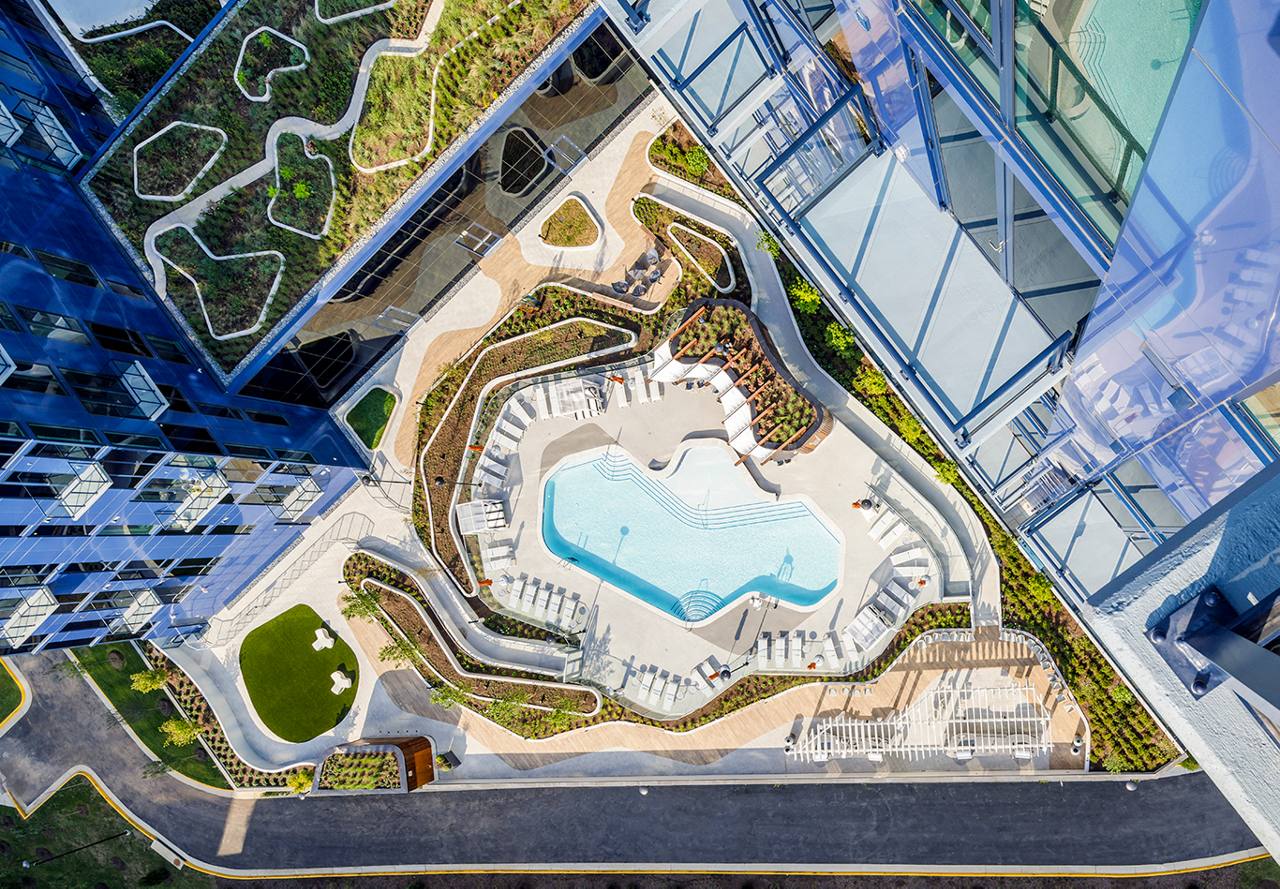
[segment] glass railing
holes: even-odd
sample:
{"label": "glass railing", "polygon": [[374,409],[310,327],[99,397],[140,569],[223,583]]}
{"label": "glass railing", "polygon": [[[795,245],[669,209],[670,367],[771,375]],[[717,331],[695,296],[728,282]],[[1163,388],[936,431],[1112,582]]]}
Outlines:
{"label": "glass railing", "polygon": [[[940,0],[914,0],[915,5],[936,32],[948,45],[954,54],[970,73],[974,80],[998,107],[999,101],[999,78],[995,65],[967,30],[959,18]],[[982,0],[969,0],[963,5],[984,6]]]}

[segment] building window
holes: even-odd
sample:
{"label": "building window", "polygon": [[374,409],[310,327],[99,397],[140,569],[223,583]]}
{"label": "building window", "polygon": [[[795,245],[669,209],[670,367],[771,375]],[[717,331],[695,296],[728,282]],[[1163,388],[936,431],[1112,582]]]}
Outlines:
{"label": "building window", "polygon": [[122,525],[107,525],[102,527],[99,536],[149,536],[153,531],[155,526],[151,524],[126,524]]}
{"label": "building window", "polygon": [[254,525],[219,525],[212,528],[211,534],[218,535],[246,535],[252,533],[256,526]]}
{"label": "building window", "polygon": [[159,437],[135,433],[124,433],[107,431],[105,435],[109,443],[126,447],[147,448],[159,450],[167,450],[166,445]]}
{"label": "building window", "polygon": [[273,425],[281,426],[285,426],[289,425],[288,420],[282,416],[274,413],[260,411],[248,410],[246,412],[250,419],[256,422]]}
{"label": "building window", "polygon": [[144,419],[146,415],[134,396],[124,384],[120,377],[72,370],[63,368],[62,373],[87,411],[96,415],[138,419]]}
{"label": "building window", "polygon": [[82,262],[63,257],[43,251],[37,250],[33,253],[49,275],[78,284],[91,287],[100,287],[100,281],[90,266]]}
{"label": "building window", "polygon": [[0,538],[5,538],[20,537],[26,530],[27,526],[21,525],[0,525]]}
{"label": "building window", "polygon": [[0,254],[12,254],[28,258],[32,258],[30,252],[24,245],[9,241],[4,240],[0,240]]}
{"label": "building window", "polygon": [[103,573],[113,570],[113,563],[100,561],[90,561],[86,562],[68,563],[63,570],[63,574],[84,574]]}
{"label": "building window", "polygon": [[88,326],[92,334],[104,348],[123,353],[144,357],[151,357],[152,353],[142,336],[136,332],[112,325],[90,321]]}
{"label": "building window", "polygon": [[99,440],[95,433],[91,430],[45,424],[30,423],[30,428],[34,437],[47,440],[83,444],[98,444]]}
{"label": "building window", "polygon": [[51,574],[57,565],[52,564],[27,564],[25,565],[8,565],[0,566],[0,587],[7,588],[31,586],[37,586],[43,583]]}
{"label": "building window", "polygon": [[0,386],[6,389],[33,393],[38,395],[65,396],[67,392],[56,377],[52,368],[47,365],[16,362],[13,370]]}
{"label": "building window", "polygon": [[179,344],[172,340],[152,335],[146,333],[145,338],[158,358],[173,362],[187,364],[189,359]]}
{"label": "building window", "polygon": [[127,283],[112,279],[107,279],[106,284],[112,291],[124,295],[147,299],[146,293],[139,288]]}
{"label": "building window", "polygon": [[37,537],[78,537],[89,536],[93,530],[93,526],[81,525],[40,524],[35,527],[32,536]]}
{"label": "building window", "polygon": [[167,423],[162,423],[161,428],[176,450],[204,454],[222,454],[222,449],[206,429],[198,427]]}
{"label": "building window", "polygon": [[0,302],[0,329],[8,330],[14,332],[22,332],[22,328],[13,312],[7,304]]}
{"label": "building window", "polygon": [[315,458],[310,452],[287,449],[279,449],[277,453],[281,459],[296,462],[314,464],[317,462]]}
{"label": "building window", "polygon": [[96,456],[98,447],[91,448],[75,445],[64,445],[44,443],[36,444],[28,453],[29,456],[47,458],[56,458],[72,460],[91,460]]}
{"label": "building window", "polygon": [[269,461],[273,459],[272,452],[264,447],[227,443],[227,452],[236,457],[239,457]]}
{"label": "building window", "polygon": [[245,414],[236,408],[202,402],[197,404],[198,409],[207,416],[239,420],[245,420]]}
{"label": "building window", "polygon": [[171,385],[157,384],[156,388],[164,398],[168,401],[170,409],[177,411],[189,413],[196,413],[195,409],[191,403],[177,387]]}
{"label": "building window", "polygon": [[220,560],[216,556],[206,558],[192,558],[182,559],[171,569],[170,574],[174,576],[203,576],[210,573]]}
{"label": "building window", "polygon": [[32,333],[48,339],[82,345],[86,345],[90,342],[79,322],[73,318],[56,313],[18,305],[15,310],[26,322]]}
{"label": "building window", "polygon": [[135,489],[140,483],[163,458],[163,454],[145,451],[128,449],[111,449],[103,458],[101,465],[111,479],[114,488]]}

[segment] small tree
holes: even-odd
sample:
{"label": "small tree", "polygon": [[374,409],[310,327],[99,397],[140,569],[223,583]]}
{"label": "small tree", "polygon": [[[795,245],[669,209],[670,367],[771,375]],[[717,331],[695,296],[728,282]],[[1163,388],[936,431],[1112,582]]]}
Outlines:
{"label": "small tree", "polygon": [[172,717],[160,724],[159,729],[164,736],[163,745],[167,747],[185,747],[194,744],[203,731],[202,727],[190,720],[178,717]]}
{"label": "small tree", "polygon": [[315,773],[314,769],[308,768],[302,768],[289,774],[286,779],[286,787],[289,792],[300,795],[308,792],[313,788]]}
{"label": "small tree", "polygon": [[414,666],[421,655],[421,648],[413,641],[402,637],[398,637],[378,651],[378,656],[381,661],[398,666]]}
{"label": "small tree", "polygon": [[381,613],[380,597],[376,591],[367,588],[362,584],[342,596],[342,615],[348,619],[357,618],[377,619]]}
{"label": "small tree", "polygon": [[821,295],[817,288],[806,279],[797,277],[788,288],[788,296],[795,310],[806,315],[814,315],[821,306]]}
{"label": "small tree", "polygon": [[955,486],[959,484],[961,479],[959,468],[954,462],[946,461],[936,467],[936,475],[938,480],[944,484]]}
{"label": "small tree", "polygon": [[828,346],[841,357],[849,359],[856,355],[857,349],[856,335],[835,321],[831,321],[825,329],[825,339]]}
{"label": "small tree", "polygon": [[465,704],[467,697],[466,693],[456,686],[448,683],[442,683],[433,687],[431,691],[431,702],[446,709],[450,709],[454,706]]}
{"label": "small tree", "polygon": [[513,689],[505,693],[501,697],[489,704],[486,710],[486,715],[493,721],[500,724],[508,724],[514,720],[523,706],[527,701],[529,696],[527,691]]}
{"label": "small tree", "polygon": [[768,230],[761,230],[757,240],[756,247],[760,251],[764,252],[773,258],[778,259],[781,255],[781,246],[774,236]]}
{"label": "small tree", "polygon": [[166,686],[169,676],[168,671],[163,668],[155,668],[130,674],[131,688],[136,692],[147,694],[159,691]]}
{"label": "small tree", "polygon": [[701,177],[707,172],[710,166],[710,159],[705,149],[701,146],[695,145],[688,150],[685,155],[685,164],[686,168],[691,175],[695,177]]}

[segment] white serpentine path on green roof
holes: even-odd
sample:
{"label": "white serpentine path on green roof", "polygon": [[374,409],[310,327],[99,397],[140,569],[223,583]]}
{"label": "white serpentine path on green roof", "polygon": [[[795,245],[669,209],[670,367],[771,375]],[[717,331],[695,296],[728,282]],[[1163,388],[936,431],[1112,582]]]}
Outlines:
{"label": "white serpentine path on green roof", "polygon": [[[277,166],[277,148],[280,138],[287,134],[297,135],[304,140],[332,141],[355,126],[362,113],[374,64],[382,55],[417,56],[427,49],[448,0],[432,0],[418,36],[411,40],[400,38],[383,38],[373,43],[365,52],[357,72],[350,103],[342,116],[332,124],[322,124],[305,117],[287,116],[275,120],[267,131],[263,158],[197,196],[187,203],[154,221],[144,235],[143,252],[150,267],[157,291],[162,298],[167,296],[165,261],[155,243],[157,237],[167,230],[184,225],[195,228],[204,212],[236,190],[245,188],[272,172]],[[263,317],[271,301],[269,296],[262,308]],[[242,332],[246,335],[256,332],[257,326]]]}

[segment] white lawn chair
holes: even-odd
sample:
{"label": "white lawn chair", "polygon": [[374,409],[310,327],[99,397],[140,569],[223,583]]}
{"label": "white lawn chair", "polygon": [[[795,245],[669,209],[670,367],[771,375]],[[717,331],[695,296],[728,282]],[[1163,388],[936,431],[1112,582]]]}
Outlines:
{"label": "white lawn chair", "polygon": [[929,551],[927,548],[921,545],[915,545],[910,548],[893,553],[890,557],[891,564],[895,566],[901,566],[913,562],[922,560],[928,557]]}
{"label": "white lawn chair", "polygon": [[897,516],[890,510],[886,508],[878,514],[869,529],[868,533],[872,540],[878,542],[881,538],[897,520]]}
{"label": "white lawn chair", "polygon": [[797,630],[792,632],[792,643],[790,653],[790,665],[797,667],[802,666],[804,661],[805,636],[803,631]]}
{"label": "white lawn chair", "polygon": [[841,660],[836,649],[834,633],[828,633],[824,639],[824,658],[829,669],[835,669]]}
{"label": "white lawn chair", "polygon": [[554,417],[552,410],[550,398],[550,391],[548,385],[537,386],[535,405],[540,416],[544,419],[549,419]]}
{"label": "white lawn chair", "polygon": [[763,633],[758,639],[756,645],[756,665],[758,669],[764,668],[770,661],[772,654],[772,635],[768,633]]}
{"label": "white lawn chair", "polygon": [[635,395],[638,404],[643,404],[647,403],[651,400],[647,385],[643,373],[638,369],[632,369],[630,376],[632,383],[632,390]]}
{"label": "white lawn chair", "polygon": [[907,531],[909,526],[904,522],[899,522],[888,530],[880,540],[879,543],[887,550],[893,548],[897,542]]}
{"label": "white lawn chair", "polygon": [[674,705],[677,693],[681,684],[681,677],[673,676],[666,686],[663,698],[663,705],[669,709]]}

